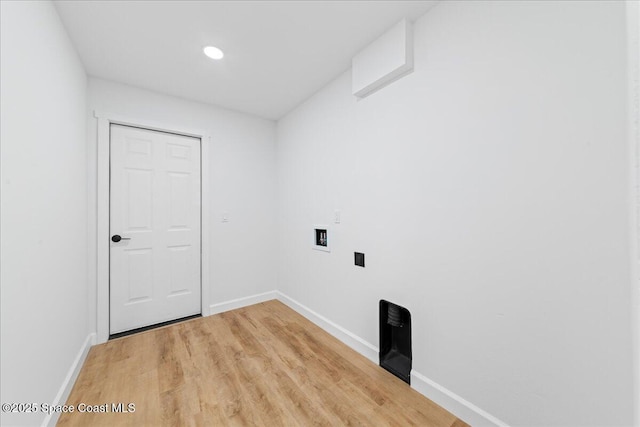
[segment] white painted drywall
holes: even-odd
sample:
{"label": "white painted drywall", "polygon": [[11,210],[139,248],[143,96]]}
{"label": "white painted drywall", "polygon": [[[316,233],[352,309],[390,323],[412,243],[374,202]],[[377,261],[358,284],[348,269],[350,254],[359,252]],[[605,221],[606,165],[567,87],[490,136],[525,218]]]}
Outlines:
{"label": "white painted drywall", "polygon": [[632,269],[633,279],[635,283],[631,300],[632,308],[632,326],[634,351],[633,355],[634,365],[634,373],[635,419],[634,426],[640,426],[640,2],[634,1],[626,1],[627,11],[628,86],[629,118],[628,129],[629,135],[629,165],[630,172],[629,176],[631,192],[629,198],[630,202],[630,217],[631,227],[630,240]]}
{"label": "white painted drywall", "polygon": [[[201,160],[208,163],[211,193],[209,197],[210,207],[209,216],[210,234],[210,278],[209,289],[210,301],[205,305],[210,305],[273,290],[276,284],[275,219],[276,204],[275,141],[275,122],[200,103],[193,102],[91,77],[88,88],[90,183],[95,189],[96,136],[97,122],[93,114],[94,110],[107,115],[112,114],[173,129],[198,129],[211,136],[210,157]],[[96,199],[90,201],[90,221],[95,225]],[[92,287],[95,291],[95,268],[92,267],[93,276]],[[225,211],[229,222],[221,222]]]}
{"label": "white painted drywall", "polygon": [[[4,2],[0,3],[1,127],[1,327],[1,402],[45,403],[52,404],[89,333],[87,301],[87,185],[86,142],[86,75],[51,2]],[[46,418],[44,413],[18,414],[2,412],[1,425],[38,425]]]}
{"label": "white painted drywall", "polygon": [[[351,94],[350,72],[345,73],[279,122],[277,135],[280,242],[279,290],[372,344],[378,344],[377,301],[384,298],[410,308],[413,318],[414,370],[510,425],[631,425],[633,414],[629,247],[627,105],[625,6],[623,2],[470,2],[441,2],[414,24],[415,72],[359,102]],[[307,240],[314,223],[331,223],[334,209],[341,209],[341,223],[332,225],[332,253],[312,251]],[[353,251],[366,253],[366,269],[353,266]]]}

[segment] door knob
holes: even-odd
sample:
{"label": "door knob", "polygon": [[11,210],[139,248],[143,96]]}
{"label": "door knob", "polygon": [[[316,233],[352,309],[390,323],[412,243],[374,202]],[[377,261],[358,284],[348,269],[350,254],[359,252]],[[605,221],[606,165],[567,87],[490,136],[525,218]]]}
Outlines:
{"label": "door knob", "polygon": [[119,235],[115,234],[117,235],[113,235],[111,238],[112,241],[118,243],[116,242],[120,242],[122,240],[130,240],[130,238],[124,238]]}

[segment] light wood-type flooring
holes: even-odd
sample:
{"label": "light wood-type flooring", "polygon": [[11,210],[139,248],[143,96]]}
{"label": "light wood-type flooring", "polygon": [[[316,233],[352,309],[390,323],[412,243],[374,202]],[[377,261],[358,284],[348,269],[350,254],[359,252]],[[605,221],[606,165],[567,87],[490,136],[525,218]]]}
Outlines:
{"label": "light wood-type flooring", "polygon": [[366,426],[427,426],[460,427],[468,425],[412,389],[406,384],[353,350],[280,302],[275,300],[219,314],[187,321],[114,340],[92,347],[67,403],[71,405],[103,405],[135,403],[134,413],[62,413],[57,426],[216,426],[220,425],[257,426],[361,425]]}

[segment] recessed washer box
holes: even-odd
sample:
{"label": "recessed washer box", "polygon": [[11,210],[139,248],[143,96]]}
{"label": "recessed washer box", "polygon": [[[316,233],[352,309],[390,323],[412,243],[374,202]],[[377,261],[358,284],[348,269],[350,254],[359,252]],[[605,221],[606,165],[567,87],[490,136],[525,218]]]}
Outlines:
{"label": "recessed washer box", "polygon": [[330,252],[329,228],[325,225],[315,225],[313,229],[313,235],[312,248],[318,250],[324,251],[326,252]]}
{"label": "recessed washer box", "polygon": [[413,70],[413,35],[412,24],[404,19],[392,27],[381,36],[357,54],[352,60],[352,94],[360,98],[365,97],[407,74]]}

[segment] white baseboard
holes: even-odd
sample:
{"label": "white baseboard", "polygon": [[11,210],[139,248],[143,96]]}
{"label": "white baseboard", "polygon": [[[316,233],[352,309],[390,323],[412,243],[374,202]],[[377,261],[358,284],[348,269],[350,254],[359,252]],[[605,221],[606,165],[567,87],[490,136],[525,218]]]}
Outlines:
{"label": "white baseboard", "polygon": [[[411,374],[411,387],[466,422],[474,426],[492,426],[507,427],[507,424],[447,389],[414,370]],[[276,290],[277,298],[282,302],[350,347],[376,364],[379,364],[379,349],[375,346],[295,300]]]}
{"label": "white baseboard", "polygon": [[250,296],[227,301],[210,305],[210,315],[224,312],[267,301],[277,299],[277,291],[270,291],[267,292]]}
{"label": "white baseboard", "polygon": [[373,362],[377,364],[379,357],[378,355],[379,351],[377,347],[373,345],[314,311],[295,300],[276,290],[277,299],[315,324]]}
{"label": "white baseboard", "polygon": [[472,426],[492,426],[507,427],[509,425],[476,406],[461,397],[416,371],[411,371],[411,387],[431,400],[449,411]]}
{"label": "white baseboard", "polygon": [[[378,347],[377,347],[290,297],[279,291],[271,291],[264,293],[211,305],[211,314],[219,313],[274,299],[277,299],[295,311],[338,339],[377,365],[379,362]],[[476,426],[485,426],[508,427],[507,424],[432,380],[414,370],[411,374],[411,387],[469,424]]]}
{"label": "white baseboard", "polygon": [[[52,404],[53,405],[64,405],[69,396],[90,349],[96,342],[96,333],[90,333],[85,340],[80,349],[67,374]],[[58,420],[60,413],[58,412],[53,412],[45,417],[42,424],[42,427],[55,426]]]}

